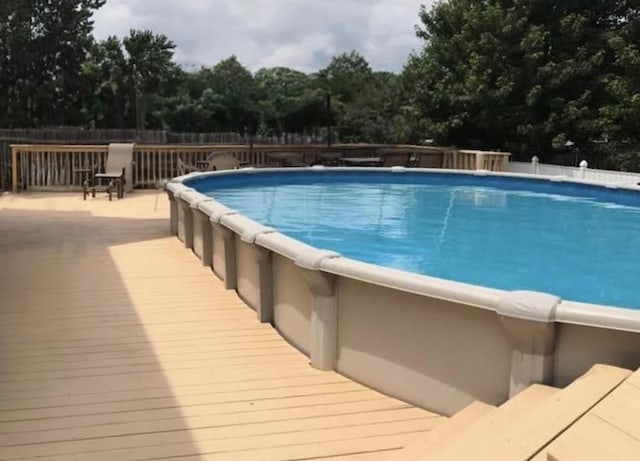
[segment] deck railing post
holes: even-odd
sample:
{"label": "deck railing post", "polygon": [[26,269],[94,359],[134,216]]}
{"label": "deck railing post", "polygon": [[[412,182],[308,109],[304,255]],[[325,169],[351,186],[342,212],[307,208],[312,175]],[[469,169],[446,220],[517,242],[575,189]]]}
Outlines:
{"label": "deck railing post", "polygon": [[12,168],[12,191],[14,194],[18,193],[18,173],[19,169],[18,160],[18,148],[15,146],[11,146]]}
{"label": "deck railing post", "polygon": [[509,390],[510,398],[534,383],[553,384],[554,374],[555,328],[555,312],[560,301],[558,297],[542,293],[532,292],[508,292],[503,295],[498,304],[497,310],[499,318],[511,346],[511,366]]}

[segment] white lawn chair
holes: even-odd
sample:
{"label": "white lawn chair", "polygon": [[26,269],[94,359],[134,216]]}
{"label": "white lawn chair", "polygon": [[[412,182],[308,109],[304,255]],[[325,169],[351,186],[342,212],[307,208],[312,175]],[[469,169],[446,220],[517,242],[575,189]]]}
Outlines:
{"label": "white lawn chair", "polygon": [[209,155],[206,160],[198,162],[197,166],[188,164],[179,158],[177,159],[178,173],[181,176],[193,172],[219,171],[223,170],[238,169],[242,164],[233,154],[226,152],[216,152]]}

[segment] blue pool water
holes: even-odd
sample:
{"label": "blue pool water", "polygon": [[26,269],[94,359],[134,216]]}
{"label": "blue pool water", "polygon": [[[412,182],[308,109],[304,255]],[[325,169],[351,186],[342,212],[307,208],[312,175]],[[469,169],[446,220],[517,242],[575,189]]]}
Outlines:
{"label": "blue pool water", "polygon": [[564,299],[640,309],[640,193],[573,184],[512,178],[446,174],[394,173],[378,171],[367,172],[316,172],[310,171],[232,175],[192,180],[189,185],[253,219],[318,248],[334,250],[350,258],[432,276],[506,290],[533,290],[556,294]]}

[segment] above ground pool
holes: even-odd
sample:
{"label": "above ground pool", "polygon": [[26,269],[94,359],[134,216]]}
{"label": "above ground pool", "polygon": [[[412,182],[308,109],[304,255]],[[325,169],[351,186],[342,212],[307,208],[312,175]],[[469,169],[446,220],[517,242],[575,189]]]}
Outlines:
{"label": "above ground pool", "polygon": [[335,171],[328,170],[273,171],[206,176],[186,181],[187,185],[258,222],[315,247],[335,251],[349,258],[430,276],[504,290],[531,290],[553,294],[567,300],[640,309],[640,192],[574,183],[500,176],[379,170]]}

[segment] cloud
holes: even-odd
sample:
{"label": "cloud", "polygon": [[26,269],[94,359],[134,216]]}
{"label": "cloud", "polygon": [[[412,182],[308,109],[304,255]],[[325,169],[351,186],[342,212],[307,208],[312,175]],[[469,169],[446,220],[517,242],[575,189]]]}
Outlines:
{"label": "cloud", "polygon": [[374,69],[397,71],[401,69],[409,53],[422,45],[415,36],[414,27],[419,22],[418,13],[421,4],[432,4],[430,0],[242,0],[235,1],[211,0],[153,0],[108,0],[105,6],[94,14],[95,35],[99,40],[111,35],[123,37],[132,29],[148,29],[165,35],[177,45],[176,60],[185,67],[210,66],[233,54],[253,71],[263,67],[284,66],[310,72],[326,66],[332,56],[344,52],[355,50],[364,55]]}

